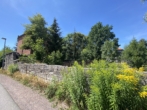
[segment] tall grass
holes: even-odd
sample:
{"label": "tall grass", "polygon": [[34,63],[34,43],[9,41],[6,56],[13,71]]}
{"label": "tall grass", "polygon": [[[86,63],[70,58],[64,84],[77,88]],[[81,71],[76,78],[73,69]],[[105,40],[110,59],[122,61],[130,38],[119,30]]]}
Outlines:
{"label": "tall grass", "polygon": [[[127,65],[125,63],[121,64],[112,63],[108,63],[104,61],[94,61],[89,67],[89,71],[84,71],[84,67],[75,62],[74,66],[67,72],[64,75],[62,82],[55,83],[48,91],[54,90],[54,94],[52,94],[52,97],[58,98],[60,100],[69,100],[66,102],[69,102],[72,110],[147,110],[147,86],[142,85],[142,80],[143,74],[139,71],[143,71],[142,67],[139,70],[131,68]],[[48,95],[50,95],[50,92],[48,92]]]}

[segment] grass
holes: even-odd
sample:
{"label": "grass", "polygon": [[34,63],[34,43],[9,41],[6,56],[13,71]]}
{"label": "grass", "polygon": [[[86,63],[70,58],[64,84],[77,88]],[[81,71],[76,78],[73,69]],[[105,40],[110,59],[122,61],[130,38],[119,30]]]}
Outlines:
{"label": "grass", "polygon": [[49,82],[48,82],[43,79],[37,77],[37,76],[26,74],[20,73],[19,71],[12,73],[14,74],[9,74],[9,72],[5,70],[0,69],[0,73],[3,74],[7,75],[18,81],[27,86],[31,87],[31,88],[39,90],[41,92],[45,92],[45,89],[46,91],[48,84],[49,86]]}

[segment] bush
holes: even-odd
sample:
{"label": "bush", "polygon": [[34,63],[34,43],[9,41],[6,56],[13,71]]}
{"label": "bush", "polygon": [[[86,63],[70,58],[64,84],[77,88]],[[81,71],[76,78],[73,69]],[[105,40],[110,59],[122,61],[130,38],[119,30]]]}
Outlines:
{"label": "bush", "polygon": [[18,68],[18,65],[14,64],[12,64],[8,66],[8,71],[10,75],[13,75],[16,71],[20,70]]}
{"label": "bush", "polygon": [[56,51],[54,51],[49,55],[48,56],[45,60],[45,63],[50,64],[61,64],[62,62],[61,57],[62,59],[62,53],[59,51],[54,52]]}
{"label": "bush", "polygon": [[29,56],[24,55],[20,57],[19,60],[20,62],[25,63],[34,63],[35,61],[35,59],[33,55],[29,55]]}
{"label": "bush", "polygon": [[58,83],[55,81],[54,81],[50,84],[49,84],[45,92],[46,95],[48,99],[50,99],[54,97],[55,97],[56,92],[58,88]]}
{"label": "bush", "polygon": [[94,62],[91,66],[92,69],[89,72],[89,73],[91,77],[90,87],[91,87],[89,96],[87,99],[88,110],[133,110],[147,110],[147,92],[142,89],[143,87],[141,84],[141,74],[138,72],[136,72],[136,69],[130,68],[125,64],[119,65],[119,69],[118,66],[118,65],[114,63],[107,63],[104,61],[99,61],[101,62],[94,61]]}
{"label": "bush", "polygon": [[89,85],[87,79],[87,75],[84,71],[84,67],[83,67],[76,62],[75,62],[73,67],[68,71],[69,72],[64,74],[63,83],[65,88],[66,86],[65,93],[68,97],[68,100],[69,98],[72,104],[74,109],[83,109],[83,110],[87,108],[86,102],[86,98],[85,95],[86,97],[89,93]]}

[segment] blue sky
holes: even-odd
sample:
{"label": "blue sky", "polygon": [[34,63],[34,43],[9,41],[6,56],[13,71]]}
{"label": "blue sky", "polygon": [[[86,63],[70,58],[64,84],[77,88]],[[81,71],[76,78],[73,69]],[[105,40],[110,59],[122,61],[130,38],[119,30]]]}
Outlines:
{"label": "blue sky", "polygon": [[[129,43],[132,39],[134,37],[139,40],[139,39],[143,38],[147,40],[147,23],[144,22],[143,19],[144,14],[147,12],[147,2],[143,3],[139,0],[41,0],[1,0],[0,7],[0,38],[4,37],[7,38],[7,46],[14,47],[17,41],[17,36],[23,34],[23,33],[25,29],[23,25],[25,24],[29,24],[30,23],[28,19],[28,17],[32,17],[34,15],[39,13],[40,14],[44,17],[49,27],[52,23],[54,18],[56,18],[62,33],[62,37],[64,37],[68,34],[74,32],[75,29],[77,31],[75,32],[80,32],[86,35],[90,32],[92,26],[96,24],[97,22],[101,22],[105,25],[108,24],[113,26],[113,30],[112,30],[115,34],[118,39],[119,37],[119,43],[121,47],[122,48]],[[4,41],[0,39],[0,50],[1,48],[2,50]]]}

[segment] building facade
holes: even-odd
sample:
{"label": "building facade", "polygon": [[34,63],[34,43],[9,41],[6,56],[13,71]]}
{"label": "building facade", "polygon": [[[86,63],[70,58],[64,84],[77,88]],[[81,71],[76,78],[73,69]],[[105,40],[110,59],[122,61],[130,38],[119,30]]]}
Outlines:
{"label": "building facade", "polygon": [[29,49],[21,49],[22,43],[23,45],[23,40],[25,36],[25,34],[18,36],[17,41],[17,52],[21,55],[30,55],[31,54],[31,50]]}

